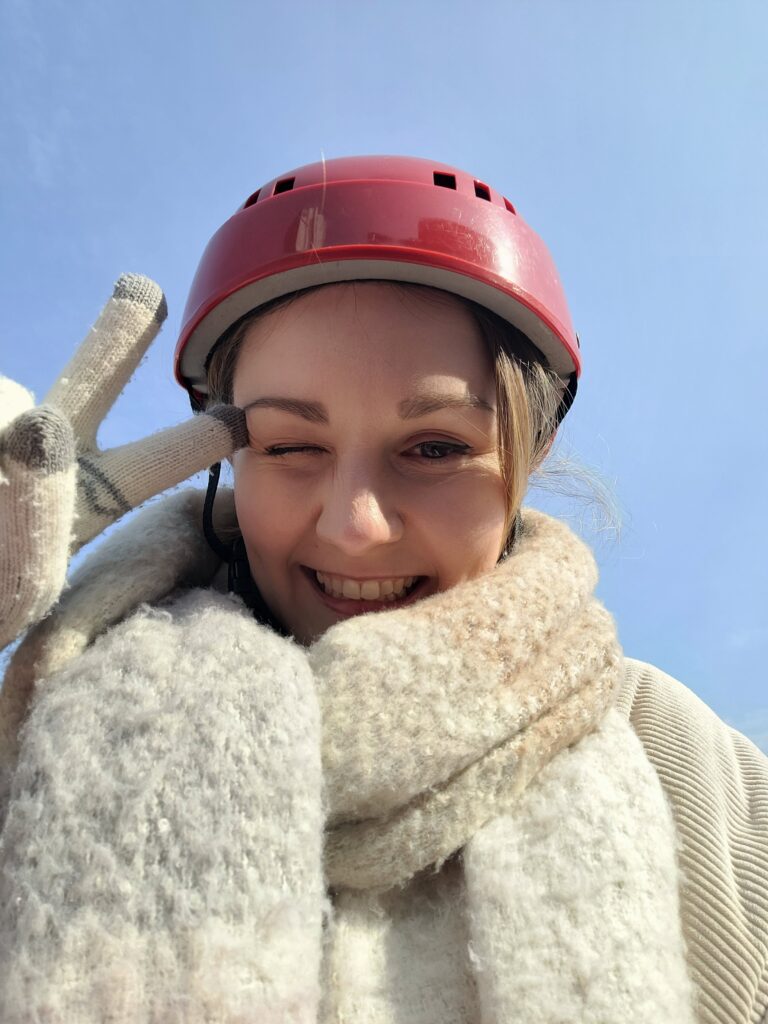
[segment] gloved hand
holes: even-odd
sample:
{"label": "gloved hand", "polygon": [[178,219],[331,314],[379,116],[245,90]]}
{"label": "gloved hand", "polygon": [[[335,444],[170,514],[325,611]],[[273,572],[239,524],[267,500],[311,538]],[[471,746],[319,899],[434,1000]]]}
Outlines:
{"label": "gloved hand", "polygon": [[136,442],[101,452],[96,445],[96,432],[168,315],[163,292],[153,281],[139,275],[122,275],[99,318],[40,406],[35,407],[33,396],[16,382],[0,376],[0,649],[28,626],[42,618],[56,601],[64,585],[69,556],[138,504],[222,459],[248,442],[243,411],[224,405]]}

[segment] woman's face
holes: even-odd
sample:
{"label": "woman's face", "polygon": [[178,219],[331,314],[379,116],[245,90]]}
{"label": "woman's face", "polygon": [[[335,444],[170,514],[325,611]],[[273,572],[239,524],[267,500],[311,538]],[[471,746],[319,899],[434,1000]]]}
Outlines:
{"label": "woman's face", "polygon": [[246,334],[233,378],[234,403],[247,411],[250,444],[234,456],[236,510],[254,580],[273,613],[300,642],[309,643],[341,619],[362,613],[397,608],[453,586],[495,566],[506,535],[505,492],[497,451],[495,381],[488,352],[471,313],[461,302],[444,293],[375,282],[329,285],[307,294],[257,321]]}

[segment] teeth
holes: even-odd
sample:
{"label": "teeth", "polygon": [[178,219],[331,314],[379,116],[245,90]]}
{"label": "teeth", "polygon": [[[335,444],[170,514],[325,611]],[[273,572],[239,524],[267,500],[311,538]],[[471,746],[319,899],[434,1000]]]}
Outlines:
{"label": "teeth", "polygon": [[396,578],[383,580],[367,580],[361,583],[350,579],[330,576],[320,572],[315,572],[316,578],[327,594],[337,597],[342,597],[353,600],[384,601],[393,601],[402,596],[407,589],[416,581],[417,577]]}

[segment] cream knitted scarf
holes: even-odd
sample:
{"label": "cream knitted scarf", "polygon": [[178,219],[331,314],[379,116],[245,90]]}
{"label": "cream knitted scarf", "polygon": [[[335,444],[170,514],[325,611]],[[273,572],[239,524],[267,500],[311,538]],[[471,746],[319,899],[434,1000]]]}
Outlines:
{"label": "cream knitted scarf", "polygon": [[[255,625],[241,608],[213,595],[188,596],[161,614],[142,611],[110,632],[41,688],[25,730],[2,849],[1,1018],[9,1024],[28,1020],[133,1021],[239,1024],[246,1021],[317,1022],[322,890],[390,888],[463,848],[482,1024],[692,1020],[679,919],[673,826],[658,781],[630,728],[610,709],[621,675],[621,656],[611,619],[592,595],[597,573],[590,552],[560,522],[527,511],[521,538],[510,556],[490,574],[408,608],[339,622],[307,651]],[[158,565],[163,565],[164,585],[196,576],[187,563],[169,564],[167,510],[165,526],[156,511],[133,527],[133,541],[112,541],[101,566],[122,549],[120,615],[140,596],[158,598]],[[104,575],[91,568],[39,635],[26,641],[26,665],[54,666],[59,635],[74,654],[117,613],[103,610]],[[116,765],[142,781],[141,804],[114,814]],[[22,648],[6,706],[20,708],[25,688]],[[147,806],[156,808],[164,827],[131,825],[129,856],[121,822],[141,820]],[[158,751],[174,757],[172,777],[191,780],[171,791]],[[72,902],[71,891],[89,894],[85,913]],[[83,814],[82,851],[71,849]],[[324,870],[319,832],[325,818]],[[135,799],[121,783],[120,800]]]}
{"label": "cream knitted scarf", "polygon": [[308,653],[318,687],[324,726],[323,760],[329,810],[326,866],[329,883],[357,888],[388,887],[451,855],[491,818],[512,808],[517,798],[544,764],[595,727],[610,706],[620,677],[621,656],[612,619],[592,596],[597,571],[591,554],[564,525],[537,512],[526,513],[523,534],[512,554],[491,573],[405,610],[336,625]]}

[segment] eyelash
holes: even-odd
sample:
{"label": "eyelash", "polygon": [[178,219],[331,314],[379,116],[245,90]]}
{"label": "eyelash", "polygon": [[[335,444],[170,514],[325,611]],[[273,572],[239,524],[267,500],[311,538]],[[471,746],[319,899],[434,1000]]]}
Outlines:
{"label": "eyelash", "polygon": [[[440,441],[426,441],[415,444],[412,448],[423,448],[428,447],[443,449],[442,455],[437,458],[422,456],[426,462],[436,462],[443,461],[448,457],[466,454],[471,448],[467,445],[454,442]],[[307,445],[303,446],[273,446],[265,449],[264,454],[271,457],[278,458],[297,453],[321,453],[325,450],[317,446]]]}
{"label": "eyelash", "polygon": [[424,455],[425,461],[442,461],[447,457],[465,454],[469,451],[469,445],[443,441],[427,441],[418,443],[414,448],[420,448],[429,447],[441,449],[443,453],[440,458],[428,458]]}

